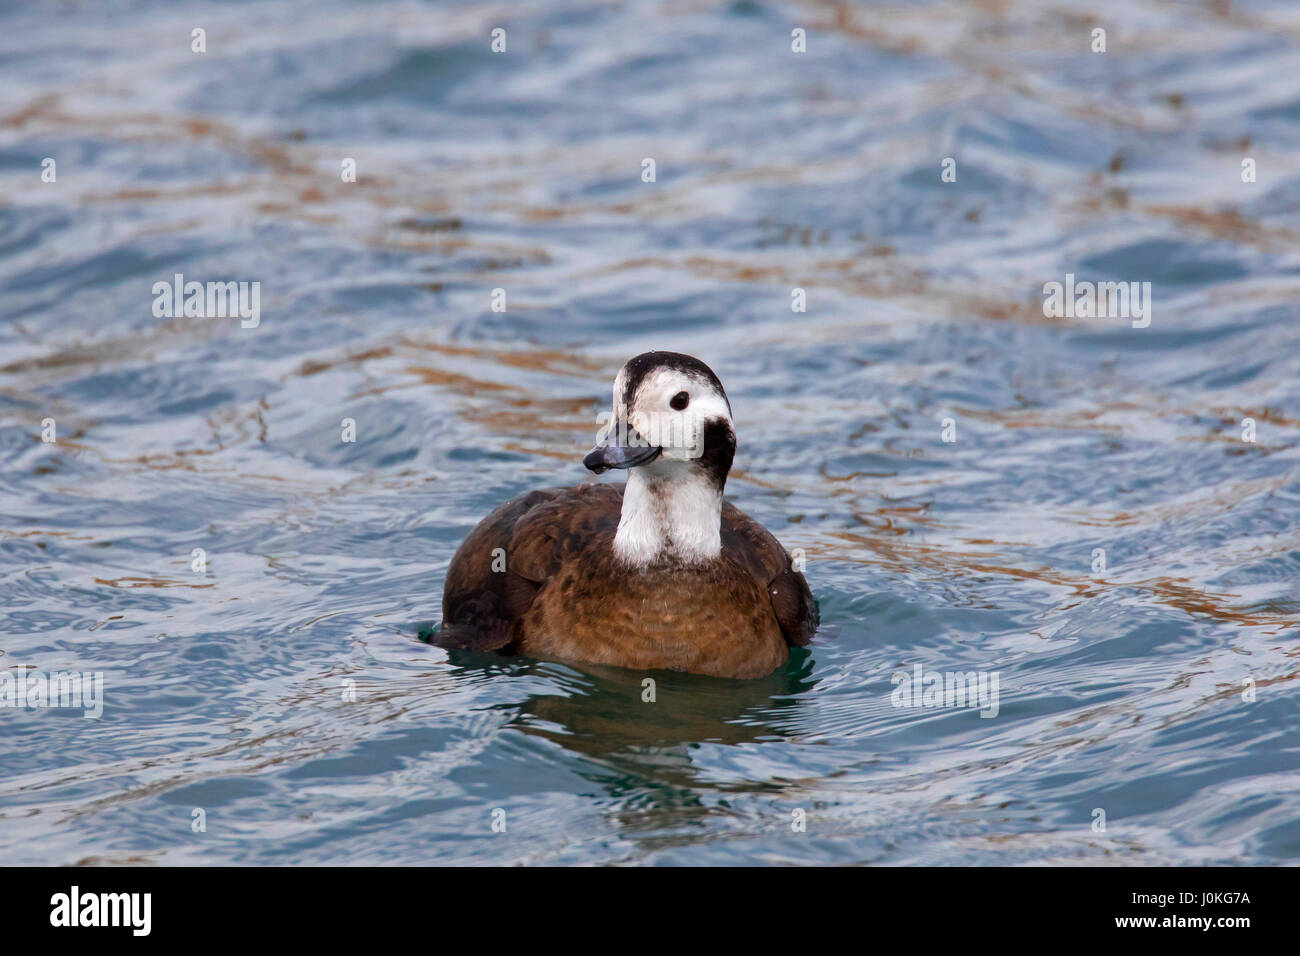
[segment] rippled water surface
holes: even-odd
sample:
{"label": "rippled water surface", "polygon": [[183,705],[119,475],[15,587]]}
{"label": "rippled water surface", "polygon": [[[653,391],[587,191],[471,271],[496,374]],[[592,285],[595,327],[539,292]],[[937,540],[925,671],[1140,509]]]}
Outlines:
{"label": "rippled water surface", "polygon": [[[664,2],[152,4],[113,1],[3,5],[0,43],[0,672],[102,671],[104,712],[0,707],[0,863],[1279,863],[1300,860],[1300,454],[1300,8],[1289,2],[900,3]],[[577,482],[614,374],[626,357],[654,347],[698,354],[720,373],[736,412],[740,449],[728,493],[791,548],[803,549],[824,630],[783,672],[750,684],[660,673],[655,704],[641,701],[641,673],[448,654],[415,639],[420,623],[438,618],[443,577],[458,541],[496,503],[533,488]],[[1152,322],[1043,317],[1043,285],[1065,278],[1151,282]],[[154,316],[153,283],[185,278],[260,282],[260,320]],[[997,674],[999,712],[893,706],[894,674],[923,671]],[[1090,51],[1093,27],[1107,28],[1107,52]]]}

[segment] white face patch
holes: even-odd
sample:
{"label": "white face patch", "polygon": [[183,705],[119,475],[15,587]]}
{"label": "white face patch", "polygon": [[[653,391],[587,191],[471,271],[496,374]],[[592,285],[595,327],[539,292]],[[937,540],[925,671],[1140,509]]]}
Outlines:
{"label": "white face patch", "polygon": [[[624,368],[615,379],[613,394],[616,420],[621,416],[651,445],[664,449],[654,461],[630,469],[613,550],[621,561],[638,568],[663,560],[695,565],[717,559],[721,552],[720,532],[722,493],[714,478],[696,463],[704,452],[704,423],[711,420],[733,421],[727,399],[710,381],[698,375],[673,368],[658,368],[647,374],[639,384],[628,409],[620,408],[628,376]],[[673,399],[684,392],[687,400],[684,408],[673,408]]]}
{"label": "white face patch", "polygon": [[[650,372],[639,384],[630,406],[625,411],[628,422],[650,445],[662,448],[660,459],[687,461],[699,458],[703,453],[704,423],[713,420],[732,422],[731,412],[726,399],[710,381],[694,374],[671,368],[661,368]],[[614,395],[616,417],[623,410],[617,407],[625,391],[626,373],[621,370],[615,382]],[[680,409],[672,407],[674,399],[683,393],[686,397],[686,406]]]}

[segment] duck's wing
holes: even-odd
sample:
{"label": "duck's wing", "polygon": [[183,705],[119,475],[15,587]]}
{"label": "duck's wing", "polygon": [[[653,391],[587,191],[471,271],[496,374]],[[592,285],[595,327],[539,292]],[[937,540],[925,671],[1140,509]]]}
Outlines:
{"label": "duck's wing", "polygon": [[777,539],[760,524],[724,500],[721,527],[724,552],[735,558],[766,586],[776,618],[787,643],[791,646],[804,646],[810,642],[819,624],[818,612],[804,575],[794,568],[792,558]]}
{"label": "duck's wing", "polygon": [[556,571],[566,544],[586,537],[612,521],[616,527],[622,499],[621,487],[595,484],[535,491],[504,503],[482,520],[459,547],[449,567],[444,588],[442,626],[429,640],[440,647],[483,651],[506,650],[519,638],[517,623],[530,608],[543,583]]}

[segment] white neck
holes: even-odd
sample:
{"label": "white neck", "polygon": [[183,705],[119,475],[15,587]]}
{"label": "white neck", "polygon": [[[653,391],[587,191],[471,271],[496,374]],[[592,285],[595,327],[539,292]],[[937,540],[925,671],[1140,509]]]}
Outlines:
{"label": "white neck", "polygon": [[704,472],[682,463],[657,463],[651,466],[631,469],[625,489],[620,521],[613,546],[616,555],[630,566],[643,567],[658,560],[673,559],[688,563],[701,563],[717,558],[721,551],[720,533],[722,493]]}

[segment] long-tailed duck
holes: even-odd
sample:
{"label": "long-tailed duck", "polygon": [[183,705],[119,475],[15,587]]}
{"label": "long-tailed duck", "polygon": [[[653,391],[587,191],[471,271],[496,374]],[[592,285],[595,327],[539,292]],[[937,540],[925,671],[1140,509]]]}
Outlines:
{"label": "long-tailed duck", "polygon": [[704,362],[685,354],[657,351],[635,356],[619,371],[613,386],[614,410],[607,436],[583,460],[589,470],[628,469],[626,485],[590,484],[534,491],[499,506],[470,533],[452,559],[444,588],[442,628],[431,640],[441,646],[645,669],[661,668],[732,678],[759,678],[787,662],[788,647],[808,644],[819,621],[807,582],[778,541],[763,527],[722,498],[736,446],[730,403],[718,378]]}

